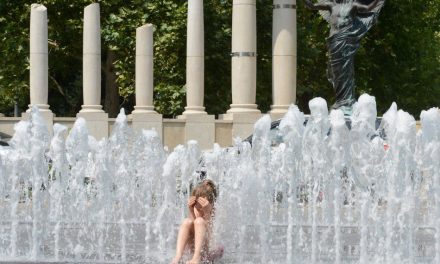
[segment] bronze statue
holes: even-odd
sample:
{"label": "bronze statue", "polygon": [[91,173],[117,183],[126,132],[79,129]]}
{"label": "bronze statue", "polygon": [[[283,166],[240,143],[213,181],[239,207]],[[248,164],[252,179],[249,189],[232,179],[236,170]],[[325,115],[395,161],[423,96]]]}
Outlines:
{"label": "bronze statue", "polygon": [[332,84],[336,94],[336,101],[332,108],[343,110],[345,115],[351,115],[352,106],[355,102],[354,60],[354,56],[360,45],[360,40],[373,25],[383,5],[385,0],[365,0],[361,1],[347,0],[322,0],[318,3],[314,3],[309,0],[305,0],[306,6],[313,10],[319,10],[324,19],[330,23],[330,34],[327,40],[327,44],[329,52],[328,71],[327,69],[328,79]]}

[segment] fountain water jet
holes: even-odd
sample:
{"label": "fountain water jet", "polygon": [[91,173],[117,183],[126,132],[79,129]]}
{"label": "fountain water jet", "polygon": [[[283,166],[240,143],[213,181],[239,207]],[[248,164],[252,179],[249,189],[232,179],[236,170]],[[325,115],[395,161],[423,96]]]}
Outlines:
{"label": "fountain water jet", "polygon": [[[160,138],[154,130],[133,133],[123,111],[118,115],[111,137],[98,141],[89,136],[84,119],[78,118],[72,130],[55,123],[51,139],[37,108],[31,109],[31,120],[18,123],[10,147],[0,147],[0,263],[27,261],[40,262],[131,263],[167,263],[173,254],[178,225],[186,214],[186,202],[192,186],[203,177],[211,178],[218,184],[219,189],[212,245],[224,244],[226,254],[219,263],[438,263],[440,258],[440,164],[440,114],[437,108],[422,112],[421,119],[422,129],[417,132],[414,118],[393,104],[384,116],[380,128],[375,130],[376,114],[374,97],[363,95],[355,106],[350,131],[341,111],[328,112],[326,102],[318,98],[310,101],[311,115],[305,127],[305,118],[295,105],[291,107],[280,124],[278,132],[270,130],[270,116],[265,116],[256,123],[252,144],[237,139],[232,147],[224,148],[215,145],[211,151],[201,152],[195,141],[166,152],[160,142]],[[277,147],[271,147],[271,136],[281,137],[284,141]]]}

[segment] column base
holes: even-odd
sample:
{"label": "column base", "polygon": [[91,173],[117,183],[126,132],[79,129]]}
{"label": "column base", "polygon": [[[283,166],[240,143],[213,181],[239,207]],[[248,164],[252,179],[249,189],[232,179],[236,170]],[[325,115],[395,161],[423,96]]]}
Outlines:
{"label": "column base", "polygon": [[231,138],[233,139],[237,137],[244,139],[251,135],[254,129],[254,125],[257,120],[262,117],[262,115],[259,110],[252,112],[242,112],[230,113],[219,115],[219,120],[228,120],[232,121],[232,125]]}
{"label": "column base", "polygon": [[182,119],[181,116],[185,116],[190,115],[207,115],[207,112],[205,111],[205,107],[189,106],[187,106],[186,108],[185,106],[185,110],[180,117],[177,118]]}
{"label": "column base", "polygon": [[215,142],[215,115],[199,114],[189,114],[185,115],[182,115],[178,118],[186,120],[185,125],[185,134],[184,141],[187,142],[190,140],[196,140],[200,148],[204,150],[212,149]]}
{"label": "column base", "polygon": [[100,140],[103,138],[107,138],[109,134],[109,125],[108,114],[106,113],[103,110],[89,111],[86,107],[86,111],[84,108],[78,113],[77,114],[77,118],[81,117],[85,119],[87,127],[89,134],[90,135],[94,137],[98,140]]}
{"label": "column base", "polygon": [[82,105],[81,107],[82,109],[78,112],[81,113],[85,113],[89,112],[94,113],[105,113],[102,109],[102,105]]}
{"label": "column base", "polygon": [[258,109],[256,104],[231,104],[230,107],[231,107],[227,112],[227,114],[242,113],[248,113],[261,114],[261,111]]}
{"label": "column base", "polygon": [[287,112],[290,106],[291,105],[273,105],[271,106],[271,110],[269,113],[273,121],[274,120],[275,120],[283,118],[284,116]]}
{"label": "column base", "polygon": [[135,109],[132,113],[132,114],[134,113],[138,113],[141,114],[139,113],[155,114],[159,114],[154,110],[154,106],[134,106],[134,110]]}
{"label": "column base", "polygon": [[52,112],[49,107],[51,107],[47,104],[29,104],[28,106],[29,108],[25,111],[28,113],[30,113],[31,110],[33,106],[39,107],[38,108],[41,113],[42,112]]}
{"label": "column base", "polygon": [[141,109],[143,110],[137,108],[137,109],[133,111],[131,115],[132,123],[132,128],[136,133],[140,133],[143,130],[149,130],[153,129],[157,132],[159,136],[163,143],[163,119],[161,114],[159,114],[153,110],[147,110]]}
{"label": "column base", "polygon": [[[46,122],[47,128],[50,134],[52,135],[53,131],[53,124],[54,116],[55,116],[51,110],[49,109],[49,105],[34,105],[38,107],[39,113],[43,118]],[[22,120],[29,120],[30,118],[31,113],[31,109],[33,105],[29,105],[30,108],[25,111],[27,112],[22,113]]]}

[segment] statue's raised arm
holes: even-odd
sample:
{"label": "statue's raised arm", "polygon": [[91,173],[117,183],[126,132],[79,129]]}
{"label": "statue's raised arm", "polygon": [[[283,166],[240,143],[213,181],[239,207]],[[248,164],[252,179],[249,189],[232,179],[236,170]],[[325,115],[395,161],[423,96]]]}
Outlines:
{"label": "statue's raised arm", "polygon": [[305,0],[305,6],[312,10],[320,10],[331,11],[333,4],[332,2],[314,3],[310,0]]}
{"label": "statue's raised arm", "polygon": [[366,5],[356,2],[353,4],[356,9],[357,12],[362,13],[370,12],[379,4],[380,0],[375,0],[370,3],[371,4]]}

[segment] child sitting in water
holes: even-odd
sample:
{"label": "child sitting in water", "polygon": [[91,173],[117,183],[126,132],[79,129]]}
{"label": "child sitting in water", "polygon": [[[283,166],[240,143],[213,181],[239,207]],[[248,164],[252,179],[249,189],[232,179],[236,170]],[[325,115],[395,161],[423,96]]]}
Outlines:
{"label": "child sitting in water", "polygon": [[204,180],[194,188],[188,201],[189,217],[184,219],[180,227],[177,239],[176,254],[171,263],[174,264],[178,264],[184,253],[185,249],[193,253],[193,258],[186,264],[200,264],[202,261],[211,263],[215,260],[220,258],[223,254],[223,247],[220,247],[214,251],[210,252],[209,249],[209,241],[211,237],[214,217],[214,204],[217,197],[217,191],[214,182],[210,180]]}

